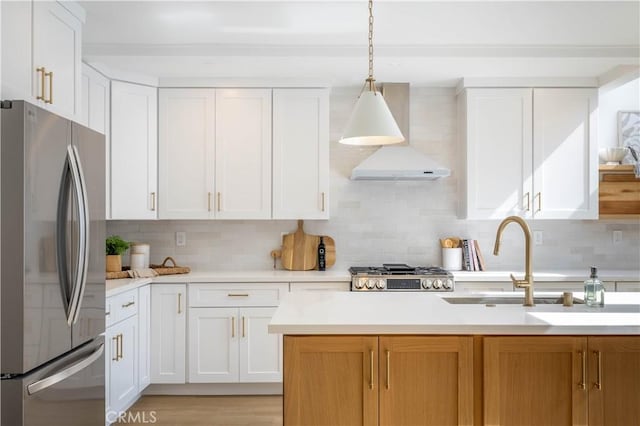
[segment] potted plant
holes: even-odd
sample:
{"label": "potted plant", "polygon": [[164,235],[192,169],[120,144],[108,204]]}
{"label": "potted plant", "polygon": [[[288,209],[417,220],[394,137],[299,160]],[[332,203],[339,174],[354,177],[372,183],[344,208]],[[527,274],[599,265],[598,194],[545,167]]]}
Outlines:
{"label": "potted plant", "polygon": [[106,272],[120,272],[122,269],[122,262],[121,257],[129,247],[129,242],[124,241],[120,236],[115,235],[107,237],[106,242]]}

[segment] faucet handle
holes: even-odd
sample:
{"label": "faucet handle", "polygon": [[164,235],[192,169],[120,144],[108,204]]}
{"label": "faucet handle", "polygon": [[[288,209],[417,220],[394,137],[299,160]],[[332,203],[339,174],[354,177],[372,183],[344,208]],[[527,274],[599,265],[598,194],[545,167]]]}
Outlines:
{"label": "faucet handle", "polygon": [[516,277],[512,274],[510,274],[510,277],[513,283],[514,287],[519,288],[530,287],[531,285],[531,283],[526,279],[521,280],[514,278]]}

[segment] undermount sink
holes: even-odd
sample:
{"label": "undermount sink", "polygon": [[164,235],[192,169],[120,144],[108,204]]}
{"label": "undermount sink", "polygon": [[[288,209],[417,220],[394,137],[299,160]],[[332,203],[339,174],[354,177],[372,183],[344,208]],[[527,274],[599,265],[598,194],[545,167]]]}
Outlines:
{"label": "undermount sink", "polygon": [[[516,305],[519,304],[523,304],[523,296],[518,296],[498,297],[496,296],[472,296],[468,297],[443,297],[443,300],[451,304],[480,304],[491,305],[512,304]],[[550,296],[546,297],[534,297],[534,302],[536,305],[551,304],[563,304],[563,300],[562,296]],[[574,298],[573,301],[574,304],[584,304],[583,300]]]}

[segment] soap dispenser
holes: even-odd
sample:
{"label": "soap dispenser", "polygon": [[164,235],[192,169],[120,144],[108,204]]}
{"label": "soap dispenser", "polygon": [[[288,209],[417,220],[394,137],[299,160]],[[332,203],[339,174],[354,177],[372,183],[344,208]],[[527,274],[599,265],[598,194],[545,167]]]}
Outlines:
{"label": "soap dispenser", "polygon": [[604,307],[604,287],[602,283],[598,278],[597,273],[597,267],[591,267],[591,274],[589,279],[584,282],[584,296],[585,304],[590,307]]}

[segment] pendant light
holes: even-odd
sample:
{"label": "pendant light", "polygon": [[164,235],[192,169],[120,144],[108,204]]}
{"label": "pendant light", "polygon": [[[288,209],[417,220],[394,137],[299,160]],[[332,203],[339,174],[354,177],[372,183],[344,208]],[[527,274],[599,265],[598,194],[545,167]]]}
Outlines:
{"label": "pendant light", "polygon": [[373,74],[373,0],[368,1],[369,14],[368,51],[369,73],[355,106],[342,137],[339,142],[343,144],[356,145],[388,145],[403,142],[404,138],[381,93],[376,90]]}

